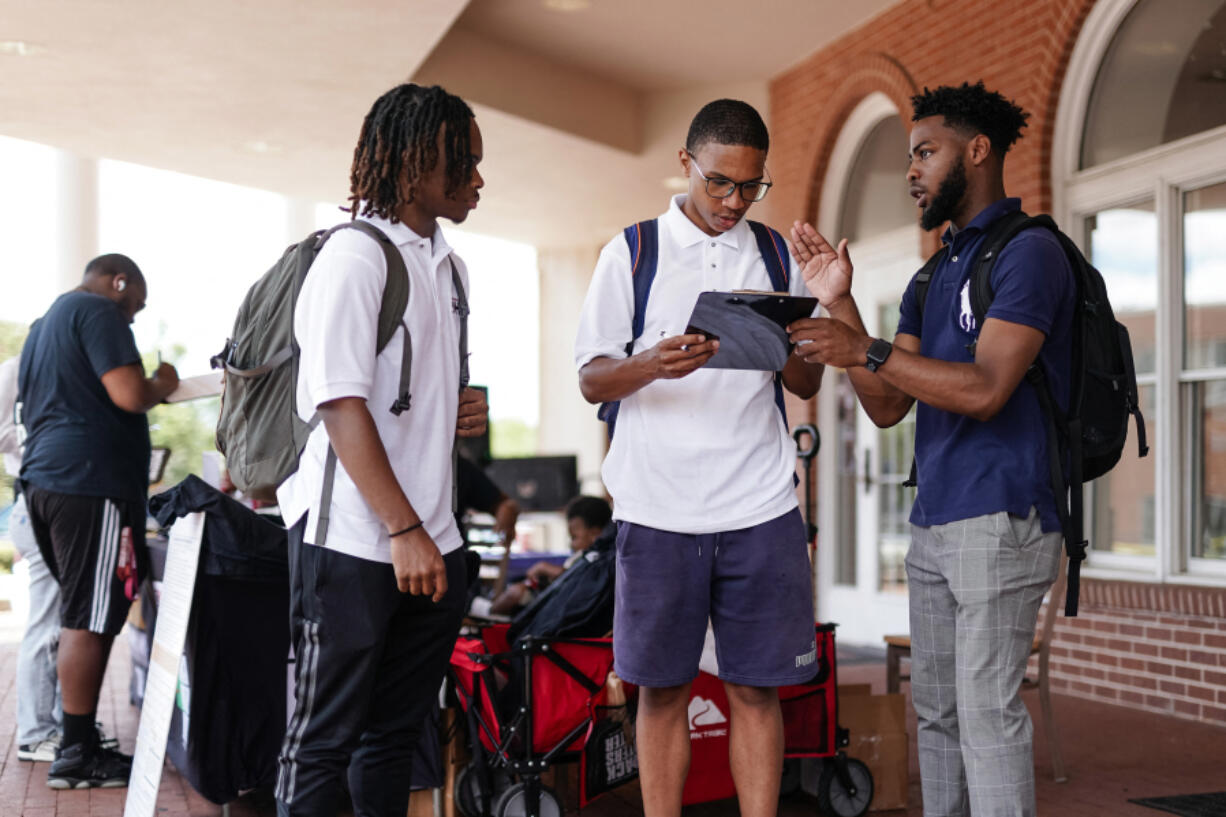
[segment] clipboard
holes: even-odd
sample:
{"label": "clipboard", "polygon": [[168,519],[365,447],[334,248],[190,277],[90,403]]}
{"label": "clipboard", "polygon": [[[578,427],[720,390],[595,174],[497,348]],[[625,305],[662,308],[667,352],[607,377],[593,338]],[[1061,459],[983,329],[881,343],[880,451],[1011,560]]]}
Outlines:
{"label": "clipboard", "polygon": [[192,377],[180,379],[178,387],[165,398],[164,403],[175,403],[219,395],[222,391],[222,373],[218,371]]}
{"label": "clipboard", "polygon": [[770,371],[774,372],[783,370],[792,349],[785,327],[793,321],[812,316],[817,306],[817,298],[792,296],[785,293],[740,291],[734,292],[706,291],[699,295],[686,329],[687,334],[703,334],[709,339],[719,339],[719,349],[704,366],[711,368]]}

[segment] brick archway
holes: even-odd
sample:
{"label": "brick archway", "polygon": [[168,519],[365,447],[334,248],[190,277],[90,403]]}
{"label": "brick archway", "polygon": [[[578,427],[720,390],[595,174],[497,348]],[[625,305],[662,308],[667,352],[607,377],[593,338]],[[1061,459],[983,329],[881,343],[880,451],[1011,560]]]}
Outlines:
{"label": "brick archway", "polygon": [[876,52],[857,56],[847,61],[844,73],[847,79],[841,82],[828,103],[823,106],[826,110],[812,141],[813,146],[805,175],[808,182],[802,213],[816,224],[822,191],[835,145],[849,116],[864,99],[877,91],[887,96],[905,120],[910,112],[910,97],[919,91],[914,80],[900,61],[885,53]]}

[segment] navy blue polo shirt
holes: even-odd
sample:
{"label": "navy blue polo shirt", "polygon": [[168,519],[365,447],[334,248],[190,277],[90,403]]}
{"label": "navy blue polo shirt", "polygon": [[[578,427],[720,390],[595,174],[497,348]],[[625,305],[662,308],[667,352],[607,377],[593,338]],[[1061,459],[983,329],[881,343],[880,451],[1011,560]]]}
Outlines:
{"label": "navy blue polo shirt", "polygon": [[33,324],[22,351],[19,372],[19,393],[27,436],[24,445],[21,478],[33,486],[56,493],[144,502],[147,494],[150,453],[150,444],[146,414],[127,412],[112,403],[100,376],[118,367],[142,362],[126,317],[115,303],[100,295],[75,290],[60,296],[43,317]]}
{"label": "navy blue polo shirt", "polygon": [[[1005,511],[1025,518],[1033,505],[1039,509],[1043,532],[1061,530],[1050,481],[1047,439],[1041,407],[1032,386],[1024,379],[999,413],[985,422],[918,403],[915,452],[919,487],[909,521],[924,527]],[[1023,230],[1001,250],[991,276],[995,297],[985,316],[1038,329],[1047,336],[1039,354],[1059,406],[1067,409],[1070,379],[1071,325],[1076,292],[1073,272],[1056,236],[1044,228]],[[969,346],[980,334],[970,306],[969,277],[986,229],[998,219],[1021,208],[1019,198],[1003,198],[984,209],[962,230],[948,229],[942,238],[948,250],[931,279],[921,322],[913,278],[903,295],[898,333],[919,337],[922,356],[956,362],[973,362]]]}

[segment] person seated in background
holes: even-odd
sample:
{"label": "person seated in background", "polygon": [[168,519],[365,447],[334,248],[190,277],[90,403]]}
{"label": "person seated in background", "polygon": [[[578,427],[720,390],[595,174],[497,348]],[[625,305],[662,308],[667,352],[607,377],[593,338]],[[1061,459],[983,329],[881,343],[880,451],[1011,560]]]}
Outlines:
{"label": "person seated in background", "polygon": [[457,488],[457,501],[456,520],[462,534],[466,532],[463,516],[470,510],[481,511],[494,517],[493,528],[508,548],[515,537],[515,529],[520,511],[518,503],[503,492],[501,488],[491,480],[482,468],[461,454],[457,460],[456,480]]}
{"label": "person seated in background", "polygon": [[537,562],[529,568],[524,580],[513,583],[491,601],[479,598],[473,601],[470,612],[477,615],[507,615],[528,604],[536,592],[542,590],[578,561],[611,522],[612,510],[608,502],[600,497],[580,496],[569,502],[565,510],[572,553],[563,564],[559,565],[544,561]]}

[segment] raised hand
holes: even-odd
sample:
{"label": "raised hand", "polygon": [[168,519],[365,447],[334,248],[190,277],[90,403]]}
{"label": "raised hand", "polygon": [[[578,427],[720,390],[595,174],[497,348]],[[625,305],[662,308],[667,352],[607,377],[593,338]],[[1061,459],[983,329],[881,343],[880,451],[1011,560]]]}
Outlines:
{"label": "raised hand", "polygon": [[802,273],[803,278],[810,293],[818,299],[822,306],[828,309],[839,300],[850,295],[853,269],[847,250],[847,239],[841,240],[836,250],[811,224],[796,221],[791,230],[791,252]]}

